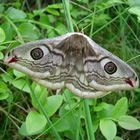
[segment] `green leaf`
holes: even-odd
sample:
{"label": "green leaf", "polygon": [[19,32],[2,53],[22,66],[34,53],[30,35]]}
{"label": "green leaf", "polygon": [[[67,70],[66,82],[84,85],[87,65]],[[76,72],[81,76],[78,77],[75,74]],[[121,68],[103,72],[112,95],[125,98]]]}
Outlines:
{"label": "green leaf", "polygon": [[111,1],[113,0],[109,0],[105,3],[109,5],[107,6],[111,6],[110,7],[116,4],[120,4],[125,3],[121,0],[115,0]]}
{"label": "green leaf", "polygon": [[65,34],[67,31],[66,26],[63,24],[59,22],[57,22],[55,30],[59,33],[57,34]]}
{"label": "green leaf", "polygon": [[70,112],[65,109],[65,107],[64,103],[62,107],[61,107],[59,111],[59,115],[58,119],[60,119],[60,120],[55,126],[56,130],[60,132],[67,132],[69,133],[70,131],[70,135],[69,139],[74,140],[75,140],[75,137],[77,133],[77,130],[79,130],[79,124],[81,117],[81,113],[83,112],[79,112],[79,111],[78,109],[74,109],[72,113],[67,113]]}
{"label": "green leaf", "polygon": [[61,105],[63,100],[63,96],[61,95],[53,95],[55,96],[51,96],[47,98],[47,101],[46,110],[49,117],[53,115],[59,108]]}
{"label": "green leaf", "polygon": [[89,0],[76,0],[83,3],[87,3],[85,4],[89,3]]}
{"label": "green leaf", "polygon": [[120,116],[120,118],[118,120],[118,124],[123,128],[129,130],[133,130],[140,129],[140,122],[135,118],[131,116],[125,115],[124,116]]}
{"label": "green leaf", "polygon": [[[48,24],[48,26],[50,22],[48,16],[45,14],[41,14],[40,17],[39,22],[43,23],[44,24]],[[41,27],[44,28],[44,26]]]}
{"label": "green leaf", "polygon": [[0,29],[0,42],[3,42],[6,38],[4,30],[1,28]]}
{"label": "green leaf", "polygon": [[4,82],[0,81],[0,100],[3,100],[8,98],[9,96],[10,91],[6,84]]}
{"label": "green leaf", "polygon": [[27,117],[26,120],[27,121],[23,123],[19,130],[19,133],[24,136],[27,136],[37,134],[41,132],[45,127],[47,123],[47,121],[45,117],[43,117],[45,116],[36,112],[30,112]]}
{"label": "green leaf", "polygon": [[100,129],[102,133],[107,140],[113,140],[115,137],[117,132],[116,125],[112,120],[107,119],[103,119],[101,120],[100,121]]}
{"label": "green leaf", "polygon": [[55,9],[58,9],[62,8],[62,4],[53,4],[46,6],[49,8]]}
{"label": "green leaf", "polygon": [[0,4],[0,13],[3,13],[4,11],[4,5],[2,4]]}
{"label": "green leaf", "polygon": [[7,83],[7,82],[12,83],[13,79],[14,78],[10,76],[10,72],[8,71],[7,70],[8,74],[3,73],[2,75],[1,73],[1,77],[4,82]]}
{"label": "green leaf", "polygon": [[0,51],[6,49],[8,47],[6,46],[0,46]]}
{"label": "green leaf", "polygon": [[44,10],[45,9],[37,9],[39,10],[34,10],[33,12],[34,16],[40,15],[43,14]]}
{"label": "green leaf", "polygon": [[28,136],[29,135],[26,128],[26,123],[24,122],[20,128],[19,130],[19,134],[23,135],[24,136]]}
{"label": "green leaf", "polygon": [[110,108],[110,104],[108,104],[104,102],[103,102],[99,104],[93,109],[97,112],[100,111],[101,111],[101,110]]}
{"label": "green leaf", "polygon": [[1,61],[4,57],[3,53],[1,51],[0,53],[0,59]]}
{"label": "green leaf", "polygon": [[140,6],[135,6],[131,7],[128,11],[130,11],[128,12],[135,15],[140,16]]}
{"label": "green leaf", "polygon": [[58,9],[62,8],[62,4],[51,4],[53,5],[49,5],[46,7],[46,11],[51,14],[57,16],[61,15],[60,14],[58,11]]}
{"label": "green leaf", "polygon": [[29,135],[30,134],[31,135],[40,133],[45,127],[47,123],[47,121],[44,115],[37,112],[29,112],[28,116],[27,116],[26,120],[25,124],[26,122],[26,129]]}
{"label": "green leaf", "polygon": [[12,85],[17,88],[23,91],[30,93],[30,88],[26,81],[27,80],[21,79],[16,79],[12,81]]}
{"label": "green leaf", "polygon": [[114,107],[112,112],[112,116],[113,118],[117,118],[123,115],[125,115],[128,109],[128,101],[126,97],[124,97],[119,100],[117,102]]}
{"label": "green leaf", "polygon": [[[139,24],[140,22],[140,16],[137,17]],[[137,90],[137,89],[136,88],[136,90]]]}
{"label": "green leaf", "polygon": [[[0,91],[0,100],[4,100],[4,99],[7,99],[9,97],[9,93],[8,92],[2,92]],[[1,89],[0,89],[1,90]]]}
{"label": "green leaf", "polygon": [[5,32],[6,38],[6,40],[12,40],[15,34],[15,31],[9,22],[4,22],[1,26]]}
{"label": "green leaf", "polygon": [[114,106],[110,104],[102,103],[104,104],[101,103],[100,105],[96,107],[96,111],[99,112],[97,114],[99,119],[100,118],[101,119],[111,117],[113,108],[114,108]]}
{"label": "green leaf", "polygon": [[34,25],[30,23],[22,23],[21,25],[20,23],[19,30],[20,32],[23,37],[24,38],[29,41],[39,39],[40,35],[40,33],[37,27]]}
{"label": "green leaf", "polygon": [[46,88],[36,83],[33,83],[32,86],[33,93],[32,92],[30,93],[32,101],[33,106],[39,111],[41,112],[41,110],[36,100],[36,97],[35,99],[33,94],[36,94],[35,95],[43,107],[46,108],[47,104],[47,97],[48,93]]}
{"label": "green leaf", "polygon": [[53,15],[58,16],[60,15],[58,11],[54,9],[50,8],[47,7],[46,10],[47,12]]}
{"label": "green leaf", "polygon": [[138,0],[128,0],[128,2],[130,5],[130,7],[135,6],[140,6],[140,1]]}
{"label": "green leaf", "polygon": [[92,20],[95,20],[95,25],[99,27],[99,26],[103,26],[103,25],[107,24],[110,19],[109,15],[104,13],[100,14],[99,14],[94,17],[96,18]]}
{"label": "green leaf", "polygon": [[13,71],[14,75],[18,78],[25,77],[23,76],[27,75],[19,71],[14,69]]}
{"label": "green leaf", "polygon": [[71,118],[68,116],[67,116],[62,120],[64,121],[59,121],[56,125],[55,127],[58,132],[70,131],[69,130],[71,129],[71,125],[69,124],[73,121],[69,119]]}
{"label": "green leaf", "polygon": [[120,137],[117,136],[113,139],[116,140],[124,140]]}
{"label": "green leaf", "polygon": [[56,95],[48,97],[47,98],[48,93],[46,88],[35,83],[34,82],[32,86],[33,92],[34,93],[31,93],[31,94],[32,102],[33,106],[41,112],[40,106],[39,108],[37,101],[36,103],[36,99],[34,99],[34,96],[32,94],[34,94],[35,94],[39,101],[46,111],[49,117],[53,115],[58,109],[62,103],[63,99],[63,96],[61,95]]}
{"label": "green leaf", "polygon": [[10,18],[15,20],[16,19],[25,19],[26,18],[26,14],[21,10],[11,7],[9,7],[7,11],[7,14]]}

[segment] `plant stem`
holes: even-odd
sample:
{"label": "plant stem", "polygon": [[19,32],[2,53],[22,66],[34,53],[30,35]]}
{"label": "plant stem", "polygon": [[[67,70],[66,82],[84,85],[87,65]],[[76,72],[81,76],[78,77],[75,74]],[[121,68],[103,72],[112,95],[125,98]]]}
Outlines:
{"label": "plant stem", "polygon": [[[51,126],[51,128],[54,133],[54,134],[58,140],[62,140],[60,136],[54,127],[51,121],[48,116],[46,111],[37,97],[33,90],[31,86],[29,86],[31,93],[34,98],[38,104],[41,110],[48,122],[49,126]],[[28,78],[27,81],[28,85],[30,85],[29,82]]]}
{"label": "plant stem", "polygon": [[88,103],[88,99],[84,99],[84,104],[85,114],[86,124],[87,126],[86,127],[88,135],[88,139],[91,140],[95,140],[95,138],[93,129],[93,125],[90,112]]}
{"label": "plant stem", "polygon": [[68,28],[69,32],[73,32],[74,31],[72,22],[70,12],[69,4],[69,0],[62,0],[63,4],[64,10],[65,15]]}
{"label": "plant stem", "polygon": [[23,45],[24,41],[19,31],[18,30],[18,29],[14,23],[8,16],[4,16],[6,20],[10,23],[15,30],[19,39],[19,40]]}
{"label": "plant stem", "polygon": [[40,0],[36,0],[36,2],[38,9],[41,9],[41,1]]}
{"label": "plant stem", "polygon": [[[88,139],[91,140],[95,140],[93,129],[93,125],[90,112],[89,108],[88,101],[87,99],[84,99],[84,104],[85,114],[86,118],[85,116],[86,120],[86,123],[87,127],[86,125],[88,135]],[[69,5],[69,0],[62,0],[65,14],[66,19],[67,23],[68,29],[69,32],[73,32],[74,31],[72,22],[70,14]]]}
{"label": "plant stem", "polygon": [[[62,122],[64,118],[68,116],[71,112],[71,110],[70,110],[67,112],[62,116],[61,117],[61,118],[54,122],[53,125],[54,126],[61,122],[61,120]],[[50,126],[49,128],[43,131],[43,133],[42,133],[35,138],[34,140],[38,140],[42,135],[42,134],[46,134],[52,127]],[[72,108],[72,111],[78,107],[76,106],[80,106],[78,105],[82,103],[82,101],[79,101],[79,102],[75,104]],[[82,138],[81,140],[83,140]]]}

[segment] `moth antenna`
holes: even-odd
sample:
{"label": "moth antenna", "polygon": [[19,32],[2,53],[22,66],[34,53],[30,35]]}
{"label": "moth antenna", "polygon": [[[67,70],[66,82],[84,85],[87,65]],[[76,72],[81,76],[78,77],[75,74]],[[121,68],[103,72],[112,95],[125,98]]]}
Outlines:
{"label": "moth antenna", "polygon": [[85,34],[84,33],[84,29],[82,27],[81,33]]}
{"label": "moth antenna", "polygon": [[84,26],[86,27],[82,28],[81,33],[85,34],[84,33],[84,30],[89,26]]}
{"label": "moth antenna", "polygon": [[75,28],[76,26],[76,31],[79,32],[79,29],[76,23],[73,21]]}
{"label": "moth antenna", "polygon": [[60,95],[62,90],[63,89],[57,89],[56,91],[56,95]]}

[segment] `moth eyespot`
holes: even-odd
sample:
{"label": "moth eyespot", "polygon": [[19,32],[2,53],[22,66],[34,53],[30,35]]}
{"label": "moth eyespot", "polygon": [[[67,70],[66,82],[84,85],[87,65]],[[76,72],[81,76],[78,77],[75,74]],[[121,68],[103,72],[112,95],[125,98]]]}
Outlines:
{"label": "moth eyespot", "polygon": [[44,54],[43,50],[39,48],[34,48],[36,49],[31,50],[30,55],[31,53],[31,57],[35,60],[38,60],[42,58]]}
{"label": "moth eyespot", "polygon": [[109,62],[104,65],[104,69],[108,74],[112,74],[116,72],[117,71],[117,67],[113,62]]}

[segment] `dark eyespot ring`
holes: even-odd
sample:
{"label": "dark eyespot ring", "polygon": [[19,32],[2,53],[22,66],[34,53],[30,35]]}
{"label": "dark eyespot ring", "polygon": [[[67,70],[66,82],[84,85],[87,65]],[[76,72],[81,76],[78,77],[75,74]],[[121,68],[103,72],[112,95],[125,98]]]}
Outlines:
{"label": "dark eyespot ring", "polygon": [[42,58],[44,54],[42,49],[38,48],[34,48],[36,49],[31,50],[30,55],[31,53],[31,57],[35,60],[38,60]]}
{"label": "dark eyespot ring", "polygon": [[108,74],[112,74],[116,72],[117,71],[117,67],[113,62],[109,62],[105,64],[104,69]]}

